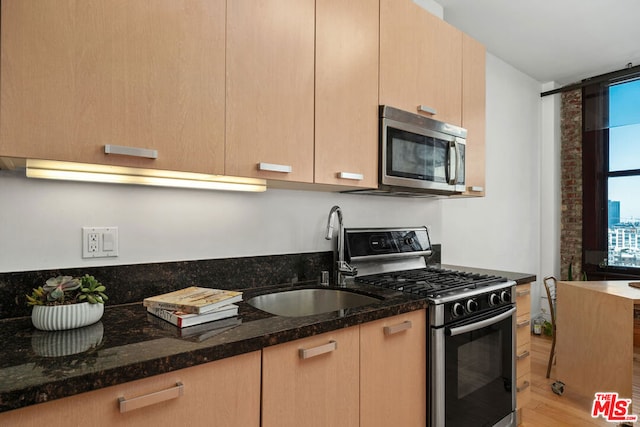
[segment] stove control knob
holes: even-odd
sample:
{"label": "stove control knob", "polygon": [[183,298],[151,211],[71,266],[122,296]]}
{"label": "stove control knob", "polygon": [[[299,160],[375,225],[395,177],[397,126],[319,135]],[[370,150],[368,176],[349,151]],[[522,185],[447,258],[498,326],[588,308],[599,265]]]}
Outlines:
{"label": "stove control knob", "polygon": [[460,303],[454,303],[454,304],[452,307],[452,316],[455,318],[459,317],[465,314],[465,310],[463,305]]}
{"label": "stove control knob", "polygon": [[489,305],[493,307],[498,305],[501,301],[501,299],[499,295],[495,293],[491,293],[489,296]]}
{"label": "stove control knob", "polygon": [[415,241],[413,237],[406,237],[404,241],[406,245],[410,246],[414,244]]}
{"label": "stove control knob", "polygon": [[502,291],[500,295],[501,301],[504,303],[510,303],[511,301],[511,296],[510,292],[505,290],[506,291]]}
{"label": "stove control knob", "polygon": [[472,313],[477,311],[478,309],[478,305],[477,301],[473,299],[470,299],[466,301],[466,308],[467,312]]}

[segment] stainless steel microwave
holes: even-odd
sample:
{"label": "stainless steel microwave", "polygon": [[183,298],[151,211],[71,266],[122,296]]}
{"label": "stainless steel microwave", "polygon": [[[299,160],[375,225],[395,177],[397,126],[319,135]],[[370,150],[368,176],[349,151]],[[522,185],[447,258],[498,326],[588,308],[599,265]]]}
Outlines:
{"label": "stainless steel microwave", "polygon": [[466,129],[388,106],[380,106],[379,147],[379,189],[359,191],[361,193],[415,197],[427,197],[437,195],[449,195],[463,192],[465,188],[465,167]]}

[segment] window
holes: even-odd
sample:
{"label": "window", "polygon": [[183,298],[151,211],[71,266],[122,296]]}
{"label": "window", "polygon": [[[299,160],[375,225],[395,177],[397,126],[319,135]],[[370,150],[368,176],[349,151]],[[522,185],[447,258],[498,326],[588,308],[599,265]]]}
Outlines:
{"label": "window", "polygon": [[607,177],[608,221],[608,266],[640,268],[640,248],[638,239],[640,232],[640,79],[634,81],[616,84],[609,87],[609,153]]}
{"label": "window", "polygon": [[603,83],[585,87],[583,93],[583,238],[584,264],[602,270],[615,271],[640,275],[640,78],[621,82]]}

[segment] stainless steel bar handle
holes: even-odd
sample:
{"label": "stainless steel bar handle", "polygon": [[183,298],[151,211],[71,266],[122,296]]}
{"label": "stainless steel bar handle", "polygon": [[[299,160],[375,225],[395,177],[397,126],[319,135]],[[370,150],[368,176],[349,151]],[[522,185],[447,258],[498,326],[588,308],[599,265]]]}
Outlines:
{"label": "stainless steel bar handle", "polygon": [[516,360],[520,360],[530,356],[530,352],[527,350],[524,351],[524,352],[516,356]]}
{"label": "stainless steel bar handle", "polygon": [[457,180],[458,158],[458,151],[457,142],[451,141],[449,144],[449,157],[448,161],[449,171],[449,177],[448,184],[455,185]]}
{"label": "stainless steel bar handle", "polygon": [[329,343],[316,347],[308,349],[299,349],[299,357],[302,359],[307,359],[324,354],[337,350],[337,342],[334,340],[330,340]]}
{"label": "stainless steel bar handle", "polygon": [[519,392],[520,392],[528,388],[530,385],[529,381],[524,381],[522,387],[516,387],[516,391]]}
{"label": "stainless steel bar handle", "polygon": [[531,325],[530,324],[530,320],[526,320],[516,324],[516,327],[519,328],[527,326]]}
{"label": "stainless steel bar handle", "polygon": [[258,169],[261,171],[266,171],[284,173],[291,173],[292,171],[292,166],[288,165],[273,164],[261,162],[258,165]]}
{"label": "stainless steel bar handle", "polygon": [[385,326],[383,329],[385,335],[392,335],[401,332],[405,331],[412,328],[412,322],[410,321],[405,321],[403,322],[395,325],[389,326]]}
{"label": "stainless steel bar handle", "polygon": [[105,154],[114,154],[135,157],[148,158],[153,159],[157,159],[158,155],[158,151],[153,149],[148,149],[133,147],[114,145],[110,144],[106,144],[104,148]]}
{"label": "stainless steel bar handle", "polygon": [[484,328],[485,327],[499,322],[511,316],[516,312],[516,308],[514,307],[505,312],[491,318],[467,325],[462,326],[454,328],[450,328],[448,331],[450,336],[454,336]]}
{"label": "stainless steel bar handle", "polygon": [[123,413],[169,400],[180,397],[184,394],[184,386],[182,382],[177,382],[175,386],[168,389],[129,399],[122,397],[118,398],[120,412]]}
{"label": "stainless steel bar handle", "polygon": [[456,166],[455,179],[453,183],[454,184],[456,184],[463,168],[463,160],[460,151],[460,145],[457,140],[454,141],[454,145],[456,156]]}
{"label": "stainless steel bar handle", "polygon": [[338,175],[339,178],[343,179],[356,180],[360,181],[364,179],[364,175],[363,174],[347,172],[339,172]]}
{"label": "stainless steel bar handle", "polygon": [[526,290],[516,291],[516,297],[522,297],[530,294],[530,289],[524,289]]}
{"label": "stainless steel bar handle", "polygon": [[431,115],[435,115],[437,114],[437,110],[431,107],[424,105],[418,105],[417,107],[417,111],[420,113],[425,113]]}

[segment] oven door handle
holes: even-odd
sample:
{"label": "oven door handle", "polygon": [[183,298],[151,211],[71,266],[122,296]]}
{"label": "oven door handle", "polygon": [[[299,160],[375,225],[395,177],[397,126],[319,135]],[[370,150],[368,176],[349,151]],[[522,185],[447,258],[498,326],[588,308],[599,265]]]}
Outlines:
{"label": "oven door handle", "polygon": [[454,336],[481,329],[483,328],[499,322],[511,316],[516,312],[516,308],[514,307],[507,311],[496,316],[463,326],[451,328],[446,328],[447,335]]}

